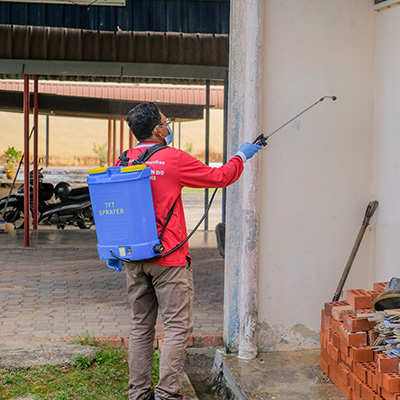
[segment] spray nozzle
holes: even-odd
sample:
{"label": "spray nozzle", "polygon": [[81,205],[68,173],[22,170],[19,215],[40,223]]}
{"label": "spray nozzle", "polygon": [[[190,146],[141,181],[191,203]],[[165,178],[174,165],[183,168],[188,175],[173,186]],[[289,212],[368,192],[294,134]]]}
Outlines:
{"label": "spray nozzle", "polygon": [[253,144],[255,144],[265,147],[267,144],[267,137],[264,136],[264,134],[260,134],[253,142]]}

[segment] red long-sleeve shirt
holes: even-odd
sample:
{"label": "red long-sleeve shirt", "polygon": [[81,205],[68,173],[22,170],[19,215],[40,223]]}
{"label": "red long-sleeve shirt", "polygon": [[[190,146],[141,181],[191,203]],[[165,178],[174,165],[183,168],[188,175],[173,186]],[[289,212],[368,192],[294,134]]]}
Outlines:
{"label": "red long-sleeve shirt", "polygon": [[[233,157],[224,165],[218,168],[209,167],[187,153],[174,148],[168,147],[153,154],[145,164],[151,168],[151,184],[158,233],[159,235],[165,223],[167,214],[177,199],[175,208],[162,237],[162,242],[167,252],[175,247],[185,240],[187,236],[186,224],[181,196],[182,187],[203,188],[220,188],[228,186],[238,180],[244,168],[242,159],[237,156]],[[185,266],[189,255],[189,247],[187,241],[183,246],[168,256],[152,262],[156,264],[167,266]],[[141,143],[135,148],[129,149],[126,155],[130,161],[135,160],[149,147],[157,143]],[[121,163],[118,159],[116,166]]]}

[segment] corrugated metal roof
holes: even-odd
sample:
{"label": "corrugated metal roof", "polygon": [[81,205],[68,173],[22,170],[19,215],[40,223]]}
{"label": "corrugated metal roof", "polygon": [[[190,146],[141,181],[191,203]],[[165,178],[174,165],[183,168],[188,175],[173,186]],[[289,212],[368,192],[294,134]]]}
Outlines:
{"label": "corrugated metal roof", "polygon": [[[72,96],[135,101],[149,101],[176,104],[182,104],[205,105],[206,101],[205,94],[205,89],[197,87],[161,86],[145,86],[135,85],[105,84],[89,83],[85,84],[60,82],[39,82],[39,93],[53,94],[65,96]],[[219,109],[223,109],[224,93],[223,88],[210,88],[210,105]],[[23,91],[23,82],[16,80],[0,81],[0,90],[13,91]],[[33,82],[29,90],[33,91]]]}
{"label": "corrugated metal roof", "polygon": [[29,25],[97,30],[117,31],[118,27],[126,31],[145,31],[229,34],[230,0],[126,0],[126,6],[91,6],[19,3],[0,1],[0,24]]}
{"label": "corrugated metal roof", "polygon": [[142,32],[124,31],[112,32],[30,26],[6,25],[0,25],[0,59],[52,60],[73,61],[115,62],[194,65],[205,66],[228,66],[229,52],[229,42],[228,35],[208,34],[189,34],[166,32]]}

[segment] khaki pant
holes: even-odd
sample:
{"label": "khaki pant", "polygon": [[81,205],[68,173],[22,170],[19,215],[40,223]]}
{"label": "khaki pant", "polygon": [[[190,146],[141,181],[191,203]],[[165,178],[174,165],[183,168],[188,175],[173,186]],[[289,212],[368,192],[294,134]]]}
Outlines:
{"label": "khaki pant", "polygon": [[155,326],[159,309],[164,325],[165,334],[160,357],[160,380],[155,389],[155,396],[168,400],[181,399],[181,392],[187,341],[193,327],[193,275],[191,266],[173,267],[160,266],[150,263],[141,263],[139,264],[126,264],[128,297],[131,308],[131,316],[129,354],[130,377],[129,386],[129,400],[146,400],[151,399],[151,374],[153,355],[153,348],[155,333]]}

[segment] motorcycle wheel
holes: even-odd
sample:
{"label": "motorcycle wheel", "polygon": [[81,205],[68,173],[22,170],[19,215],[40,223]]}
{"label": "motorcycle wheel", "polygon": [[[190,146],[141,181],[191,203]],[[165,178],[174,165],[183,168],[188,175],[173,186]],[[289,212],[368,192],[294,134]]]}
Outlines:
{"label": "motorcycle wheel", "polygon": [[22,229],[24,226],[24,215],[23,211],[17,208],[13,207],[7,207],[5,211],[4,210],[3,219],[7,222],[12,223],[15,227],[17,229]]}
{"label": "motorcycle wheel", "polygon": [[87,208],[89,209],[84,210],[82,215],[82,219],[77,222],[78,227],[81,229],[90,229],[93,224],[94,226],[94,220],[92,210],[91,208]]}

